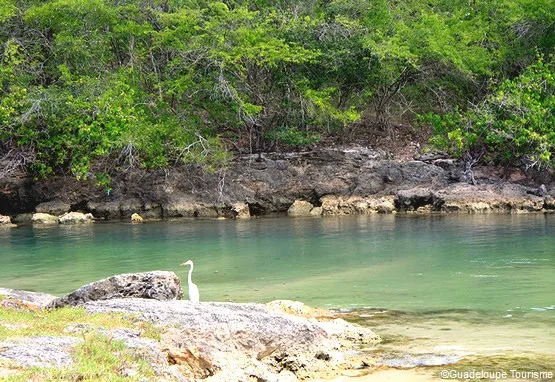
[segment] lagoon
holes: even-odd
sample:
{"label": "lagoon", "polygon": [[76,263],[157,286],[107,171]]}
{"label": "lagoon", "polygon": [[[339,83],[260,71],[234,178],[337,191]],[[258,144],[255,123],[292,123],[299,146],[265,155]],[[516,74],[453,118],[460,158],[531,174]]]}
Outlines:
{"label": "lagoon", "polygon": [[501,349],[525,353],[555,354],[555,215],[533,214],[495,215],[396,215],[339,216],[300,218],[263,218],[244,221],[226,220],[186,220],[151,222],[140,224],[110,222],[79,226],[31,226],[0,231],[0,287],[58,294],[67,293],[87,283],[116,274],[147,271],[157,269],[174,271],[185,281],[187,268],[178,266],[190,258],[195,262],[193,281],[198,285],[203,301],[266,302],[277,299],[300,300],[309,305],[343,311],[388,339],[382,350],[418,354],[440,353],[444,355],[493,354]]}

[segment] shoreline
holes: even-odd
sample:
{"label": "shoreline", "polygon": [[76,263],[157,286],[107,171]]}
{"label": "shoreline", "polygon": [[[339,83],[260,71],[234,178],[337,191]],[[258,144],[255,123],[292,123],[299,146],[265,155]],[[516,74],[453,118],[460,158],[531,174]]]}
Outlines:
{"label": "shoreline", "polygon": [[22,221],[31,219],[30,213],[42,213],[57,217],[70,211],[91,214],[94,219],[115,220],[130,220],[134,213],[145,219],[198,218],[220,218],[243,219],[280,214],[292,216],[307,216],[388,213],[506,213],[555,212],[555,175],[551,173],[524,172],[515,168],[476,167],[473,173],[478,185],[470,185],[460,162],[438,156],[420,157],[414,160],[396,161],[383,152],[365,147],[319,149],[306,152],[284,153],[268,153],[261,156],[237,156],[222,173],[206,173],[193,166],[182,166],[160,171],[150,171],[139,169],[113,174],[110,186],[99,186],[92,179],[79,181],[70,176],[57,176],[35,180],[24,173],[0,180],[0,214]]}

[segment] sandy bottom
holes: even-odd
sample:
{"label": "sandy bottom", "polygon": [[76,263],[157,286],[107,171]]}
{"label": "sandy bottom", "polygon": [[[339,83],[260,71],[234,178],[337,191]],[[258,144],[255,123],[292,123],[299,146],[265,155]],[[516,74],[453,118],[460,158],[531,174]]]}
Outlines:
{"label": "sandy bottom", "polygon": [[329,381],[321,380],[313,381],[316,382],[409,382],[418,382],[441,381],[441,378],[435,376],[430,372],[411,369],[407,370],[401,370],[392,369],[388,370],[381,370],[365,376],[357,377],[340,377]]}

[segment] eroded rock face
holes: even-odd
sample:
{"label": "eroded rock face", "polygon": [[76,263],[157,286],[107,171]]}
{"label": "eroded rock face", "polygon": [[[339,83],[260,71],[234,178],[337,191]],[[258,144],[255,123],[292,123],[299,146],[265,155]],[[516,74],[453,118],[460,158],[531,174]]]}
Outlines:
{"label": "eroded rock face", "polygon": [[42,203],[41,203],[34,208],[37,213],[43,213],[51,215],[59,216],[64,214],[70,211],[71,206],[69,204],[62,201],[58,199]]}
{"label": "eroded rock face", "polygon": [[[276,381],[305,379],[325,376],[329,378],[339,374],[342,370],[359,366],[359,360],[350,358],[344,352],[358,343],[374,344],[380,341],[379,337],[370,330],[336,319],[320,322],[313,318],[307,318],[281,313],[259,304],[207,303],[192,303],[188,301],[161,301],[134,299],[113,299],[87,302],[84,306],[88,312],[121,312],[134,314],[165,328],[162,338],[162,344],[170,362],[176,365],[184,376],[191,379],[205,378],[209,381],[258,380]],[[286,305],[305,312],[311,310],[298,304],[286,304],[282,302],[273,307]]]}
{"label": "eroded rock face", "polygon": [[85,224],[94,222],[94,216],[90,213],[85,214],[78,212],[68,212],[58,217],[57,221],[61,224]]}
{"label": "eroded rock face", "polygon": [[[29,205],[46,200],[63,200],[72,205],[79,205],[98,218],[127,220],[135,212],[146,218],[200,217],[204,218],[229,217],[246,217],[245,202],[250,215],[257,216],[285,213],[296,200],[305,200],[318,205],[322,202],[322,210],[315,208],[309,213],[315,215],[376,213],[403,212],[501,212],[508,199],[509,206],[506,210],[513,212],[537,211],[535,201],[526,197],[527,190],[532,198],[554,196],[555,172],[525,173],[519,170],[488,167],[476,167],[474,175],[480,186],[465,191],[464,196],[454,194],[457,188],[463,189],[467,186],[461,164],[455,161],[431,156],[419,161],[402,162],[393,160],[384,152],[362,147],[348,148],[329,148],[303,152],[237,156],[231,161],[224,174],[203,172],[198,166],[191,165],[159,171],[134,170],[113,176],[114,190],[109,196],[93,182],[77,181],[73,177],[56,176],[39,181],[12,179],[3,182],[6,192],[0,194],[0,212],[7,213],[29,211]],[[479,189],[484,184],[492,190],[499,189],[497,205],[485,209],[475,203],[493,204],[493,200]],[[523,196],[520,190],[509,191],[506,187],[525,187]],[[391,197],[396,201],[392,208]],[[441,202],[448,203],[444,209]],[[389,200],[380,202],[381,197]],[[236,209],[241,206],[241,213]]]}
{"label": "eroded rock face", "polygon": [[151,272],[128,274],[123,274],[114,276],[88,284],[64,296],[59,297],[50,302],[47,306],[48,309],[58,308],[69,305],[74,306],[81,305],[89,301],[104,300],[120,298],[137,298],[163,300],[167,300],[182,299],[183,293],[180,280],[175,273],[166,271],[153,271]]}

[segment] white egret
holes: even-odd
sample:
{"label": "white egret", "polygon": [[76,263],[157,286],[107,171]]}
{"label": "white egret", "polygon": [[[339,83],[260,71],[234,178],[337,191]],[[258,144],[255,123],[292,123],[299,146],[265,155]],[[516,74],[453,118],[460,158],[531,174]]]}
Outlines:
{"label": "white egret", "polygon": [[193,283],[191,278],[194,266],[192,261],[188,260],[187,262],[180,264],[180,266],[189,265],[190,265],[190,269],[188,275],[188,292],[189,300],[193,302],[199,302],[199,290],[196,284]]}

